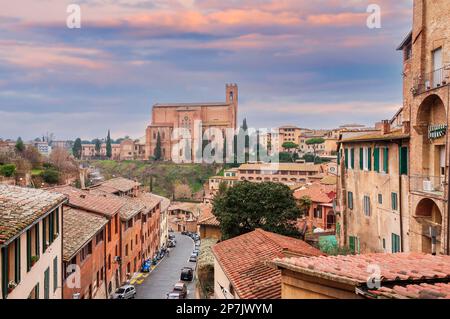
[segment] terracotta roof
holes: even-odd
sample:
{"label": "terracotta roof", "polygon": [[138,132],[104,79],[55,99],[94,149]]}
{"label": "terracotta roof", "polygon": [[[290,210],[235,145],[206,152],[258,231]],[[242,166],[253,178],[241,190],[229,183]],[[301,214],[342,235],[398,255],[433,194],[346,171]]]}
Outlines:
{"label": "terracotta roof", "polygon": [[207,204],[203,204],[184,202],[173,202],[168,209],[169,211],[178,210],[186,211],[191,213],[195,216],[198,217],[203,209],[204,209],[204,207],[208,206]]}
{"label": "terracotta roof", "polygon": [[109,198],[118,201],[122,202],[122,206],[119,211],[121,220],[128,220],[132,218],[139,213],[145,209],[146,207],[142,202],[136,198],[125,196],[121,197],[107,192],[104,192],[100,189],[92,189],[88,191],[92,194],[95,194],[99,196],[103,196],[105,198]]}
{"label": "terracotta roof", "polygon": [[450,283],[437,283],[433,284],[423,283],[424,284],[417,285],[395,286],[392,288],[382,287],[378,290],[372,290],[368,293],[375,298],[384,299],[450,299]]}
{"label": "terracotta roof", "polygon": [[284,258],[278,259],[273,262],[280,268],[285,268],[311,276],[358,285],[364,284],[365,285],[370,274],[367,269],[369,265],[379,265],[381,272],[381,279],[382,283],[405,281],[412,283],[415,281],[431,279],[446,279],[450,280],[450,256],[439,255],[435,256],[418,253],[383,254],[379,253],[377,254],[371,254],[306,258]]}
{"label": "terracotta roof", "polygon": [[18,235],[37,220],[51,210],[65,201],[66,197],[63,195],[41,190],[0,184],[0,245],[4,244]]}
{"label": "terracotta roof", "polygon": [[58,187],[50,188],[49,190],[56,193],[61,193],[65,195],[69,198],[69,206],[83,209],[92,212],[101,214],[106,216],[111,217],[118,213],[122,206],[123,206],[123,202],[114,198],[107,198],[104,196],[87,191],[78,189],[74,187],[68,186],[62,186]]}
{"label": "terracotta roof", "polygon": [[[113,193],[120,191],[121,192],[127,192],[138,186],[142,185],[141,184],[135,181],[121,177],[117,177],[103,182],[98,185],[93,186],[93,188],[102,187],[104,191],[110,190],[111,191],[108,191]],[[114,190],[116,191],[112,192],[112,189],[116,189]]]}
{"label": "terracotta roof", "polygon": [[310,198],[313,202],[320,203],[331,203],[336,196],[336,186],[325,185],[318,183],[310,185],[303,187],[305,188],[298,189],[294,191],[294,199],[300,199],[306,196]]}
{"label": "terracotta roof", "polygon": [[199,217],[198,221],[198,225],[199,225],[220,226],[220,222],[218,221],[216,217],[212,212],[212,207],[210,206],[206,206],[202,211]]}
{"label": "terracotta roof", "polygon": [[239,170],[261,170],[282,171],[308,171],[319,172],[321,169],[321,165],[308,164],[302,163],[261,163],[257,164],[244,164],[240,165]]}
{"label": "terracotta roof", "polygon": [[381,131],[373,132],[374,133],[360,135],[353,137],[345,138],[339,141],[341,143],[362,142],[379,141],[392,140],[405,139],[409,139],[409,134],[406,134],[402,133],[402,130],[395,130],[391,132],[386,134],[382,134]]}
{"label": "terracotta roof", "polygon": [[64,207],[63,230],[63,257],[64,261],[70,261],[77,252],[82,248],[109,222],[107,218],[82,210],[69,207]]}
{"label": "terracotta roof", "polygon": [[228,106],[231,104],[224,102],[207,102],[203,103],[199,102],[201,103],[160,103],[154,104],[153,108],[154,107],[156,108],[167,107],[192,107],[211,106]]}
{"label": "terracotta roof", "polygon": [[146,192],[142,192],[137,195],[139,196],[135,198],[135,199],[141,202],[145,207],[147,211],[151,210],[157,206],[162,201],[163,197],[155,195],[151,193]]}
{"label": "terracotta roof", "polygon": [[276,258],[280,258],[284,256],[283,252],[287,250],[306,256],[317,256],[324,255],[320,251],[301,240],[272,233],[258,229],[254,231],[219,243],[213,246],[213,253],[218,262],[235,289],[240,298],[247,299],[277,299],[281,298],[281,272],[266,265],[265,263]]}

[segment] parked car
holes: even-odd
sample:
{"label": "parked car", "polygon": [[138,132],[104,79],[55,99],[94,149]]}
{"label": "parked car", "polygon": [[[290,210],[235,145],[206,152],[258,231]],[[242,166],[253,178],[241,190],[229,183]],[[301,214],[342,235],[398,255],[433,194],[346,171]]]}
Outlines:
{"label": "parked car", "polygon": [[168,237],[170,240],[174,240],[175,239],[175,235],[171,234],[170,233]]}
{"label": "parked car", "polygon": [[199,250],[197,249],[195,249],[192,254],[193,256],[195,254],[197,257],[199,254]]}
{"label": "parked car", "polygon": [[151,268],[151,264],[152,264],[150,260],[145,260],[143,264],[142,263],[141,271],[144,272],[149,272]]}
{"label": "parked car", "polygon": [[188,235],[188,232],[186,231],[182,231],[181,234],[184,235]]}
{"label": "parked car", "polygon": [[171,233],[175,231],[171,228],[167,231]]}
{"label": "parked car", "polygon": [[189,259],[189,262],[197,262],[197,255],[198,254],[192,253]]}
{"label": "parked car", "polygon": [[134,299],[136,294],[136,291],[134,286],[132,285],[124,285],[119,288],[112,294],[112,298],[115,299]]}
{"label": "parked car", "polygon": [[168,247],[171,248],[175,248],[176,247],[176,243],[175,242],[171,240],[171,241],[168,242]]}
{"label": "parked car", "polygon": [[185,267],[181,270],[181,274],[180,279],[183,281],[192,281],[193,279],[193,269],[189,267]]}
{"label": "parked car", "polygon": [[176,292],[172,292],[167,294],[167,299],[186,299],[184,298],[183,298],[181,292],[177,291]]}
{"label": "parked car", "polygon": [[186,299],[187,295],[187,287],[185,283],[183,282],[179,282],[174,286],[173,291],[173,293],[177,293],[176,292],[180,293],[180,299]]}

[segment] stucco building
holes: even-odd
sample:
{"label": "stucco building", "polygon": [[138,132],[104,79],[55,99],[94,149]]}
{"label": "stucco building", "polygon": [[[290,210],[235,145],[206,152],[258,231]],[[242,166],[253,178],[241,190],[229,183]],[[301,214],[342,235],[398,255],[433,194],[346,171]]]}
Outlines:
{"label": "stucco building", "polygon": [[0,185],[0,263],[1,267],[0,278],[1,287],[0,292],[0,299],[60,299],[62,295],[62,235],[63,203],[67,200],[64,195],[51,193],[47,191],[4,185]]}
{"label": "stucco building", "polygon": [[[235,84],[226,84],[226,98],[225,102],[186,103],[171,103],[157,104],[153,105],[151,123],[146,130],[146,159],[154,156],[158,136],[158,132],[161,139],[161,149],[163,160],[172,160],[172,147],[179,143],[183,143],[179,137],[173,138],[172,134],[174,129],[181,128],[189,130],[192,138],[191,145],[194,146],[194,127],[195,121],[201,121],[202,127],[201,135],[207,128],[216,128],[222,131],[228,128],[237,129],[238,99],[238,86]],[[183,148],[177,156],[188,158],[194,158],[194,150],[189,154],[184,154],[185,150]]]}

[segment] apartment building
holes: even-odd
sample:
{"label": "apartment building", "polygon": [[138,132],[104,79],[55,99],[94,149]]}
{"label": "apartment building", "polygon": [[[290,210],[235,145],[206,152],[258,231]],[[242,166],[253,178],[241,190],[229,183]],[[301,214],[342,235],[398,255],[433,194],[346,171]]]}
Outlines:
{"label": "apartment building", "polygon": [[105,279],[107,263],[105,252],[106,232],[108,221],[106,217],[88,212],[88,211],[65,206],[64,208],[63,231],[63,299],[105,299],[107,295],[107,283]]}
{"label": "apartment building", "polygon": [[[125,139],[119,144],[111,144],[111,160],[142,160],[149,159],[145,157],[145,144],[140,140]],[[106,143],[102,143],[99,152],[96,149],[95,144],[82,144],[82,159],[86,160],[96,158],[106,158],[107,153],[106,148]]]}
{"label": "apartment building", "polygon": [[408,250],[409,236],[409,211],[408,207],[409,169],[408,157],[409,151],[409,138],[408,125],[403,129],[391,130],[389,121],[384,121],[381,130],[368,134],[350,137],[340,140],[340,147],[338,187],[339,211],[336,215],[336,232],[340,245],[349,247],[354,253],[389,252],[395,253]]}
{"label": "apartment building", "polygon": [[0,278],[1,287],[0,292],[0,299],[60,299],[62,295],[62,272],[61,268],[63,243],[61,231],[63,215],[63,205],[67,200],[66,196],[46,191],[5,185],[0,185],[0,263],[1,267]]}

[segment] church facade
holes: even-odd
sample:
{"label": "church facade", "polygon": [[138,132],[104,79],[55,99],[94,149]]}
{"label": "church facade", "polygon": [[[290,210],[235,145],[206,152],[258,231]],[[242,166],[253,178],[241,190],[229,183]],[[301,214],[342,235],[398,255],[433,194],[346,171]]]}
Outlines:
{"label": "church facade", "polygon": [[[180,138],[173,136],[174,129],[187,129],[191,133],[193,146],[194,142],[194,125],[200,121],[202,132],[210,128],[215,128],[219,129],[223,132],[228,128],[237,129],[238,99],[238,89],[237,84],[226,84],[226,98],[225,102],[187,103],[179,103],[157,104],[153,105],[152,112],[152,119],[151,123],[146,130],[146,145],[145,150],[147,159],[155,155],[155,151],[157,143],[158,132],[161,140],[161,149],[162,159],[168,161],[172,160],[172,150],[174,145],[180,143]],[[193,159],[193,154],[190,154],[189,158]]]}

